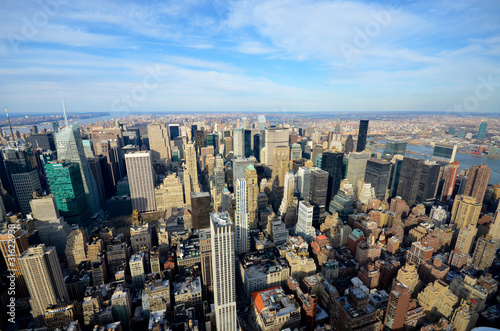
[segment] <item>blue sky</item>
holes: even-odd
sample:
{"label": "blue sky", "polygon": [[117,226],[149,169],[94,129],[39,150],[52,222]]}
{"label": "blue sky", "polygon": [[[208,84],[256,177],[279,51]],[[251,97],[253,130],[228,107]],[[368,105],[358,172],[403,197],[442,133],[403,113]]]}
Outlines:
{"label": "blue sky", "polygon": [[84,1],[52,0],[36,1],[26,0],[21,4],[17,1],[1,1],[0,6],[0,101],[13,113],[56,112],[61,110],[59,91],[63,92],[69,112],[106,111],[121,114],[130,112],[195,111],[281,112],[286,111],[336,112],[349,111],[445,111],[500,112],[500,6],[497,1],[370,1],[241,0],[123,1],[93,0]]}

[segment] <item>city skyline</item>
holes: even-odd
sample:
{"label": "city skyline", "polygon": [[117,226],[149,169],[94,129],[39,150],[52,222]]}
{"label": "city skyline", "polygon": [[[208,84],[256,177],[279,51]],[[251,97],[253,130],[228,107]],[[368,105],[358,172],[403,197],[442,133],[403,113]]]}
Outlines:
{"label": "city skyline", "polygon": [[5,18],[0,24],[3,37],[0,46],[2,80],[0,98],[13,114],[53,112],[60,108],[59,91],[63,91],[69,109],[73,112],[107,111],[119,115],[135,112],[182,111],[294,112],[299,111],[329,112],[350,111],[448,111],[457,113],[498,112],[500,103],[499,82],[499,8],[494,4],[444,1],[409,3],[404,2],[324,1],[307,3],[299,0],[254,2],[249,1],[173,2],[166,4],[146,4],[129,1],[119,4],[105,1],[76,4],[55,0],[48,3],[29,2],[21,7],[14,2],[2,3]]}

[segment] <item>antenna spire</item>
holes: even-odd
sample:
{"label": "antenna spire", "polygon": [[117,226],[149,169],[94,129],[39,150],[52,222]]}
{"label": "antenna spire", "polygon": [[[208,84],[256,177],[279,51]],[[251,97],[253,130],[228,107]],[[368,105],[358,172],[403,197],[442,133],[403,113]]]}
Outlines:
{"label": "antenna spire", "polygon": [[9,126],[11,134],[10,140],[14,141],[14,135],[9,115],[7,108],[6,106],[5,109],[5,110]]}
{"label": "antenna spire", "polygon": [[63,107],[64,117],[66,127],[68,127],[69,126],[68,121],[67,114],[64,101],[62,91],[60,91],[61,95],[62,103]]}

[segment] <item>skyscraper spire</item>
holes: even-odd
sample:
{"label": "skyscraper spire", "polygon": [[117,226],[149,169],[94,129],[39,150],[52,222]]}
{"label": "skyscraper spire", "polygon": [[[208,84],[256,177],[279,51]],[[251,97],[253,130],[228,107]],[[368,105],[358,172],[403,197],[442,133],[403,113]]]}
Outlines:
{"label": "skyscraper spire", "polygon": [[68,122],[66,110],[64,101],[62,93],[62,91],[60,91],[61,95],[62,102],[64,115],[65,123],[66,127],[68,127]]}
{"label": "skyscraper spire", "polygon": [[13,130],[11,124],[10,118],[8,112],[7,107],[5,107],[5,110],[9,126],[11,134],[10,140],[14,140],[14,135]]}

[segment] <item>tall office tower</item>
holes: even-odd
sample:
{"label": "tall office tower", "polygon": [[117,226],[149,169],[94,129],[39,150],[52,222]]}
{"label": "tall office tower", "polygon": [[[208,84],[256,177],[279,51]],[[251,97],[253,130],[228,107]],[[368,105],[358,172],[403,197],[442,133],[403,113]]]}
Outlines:
{"label": "tall office tower", "polygon": [[411,207],[417,203],[417,197],[419,190],[419,185],[422,174],[423,165],[424,161],[419,159],[408,157],[404,157],[402,163],[401,170],[397,192],[397,196],[401,196],[408,204]]}
{"label": "tall office tower", "polygon": [[360,120],[358,135],[358,138],[356,150],[357,152],[361,152],[365,150],[369,123],[369,120]]}
{"label": "tall office tower", "polygon": [[[29,296],[28,290],[23,273],[20,265],[19,258],[29,247],[27,233],[23,232],[20,227],[14,227],[11,226],[0,233],[0,248],[7,267],[10,271],[10,275],[7,277],[10,283],[15,282],[16,297],[21,298]],[[15,278],[11,278],[11,274],[15,276]]]}
{"label": "tall office tower", "polygon": [[395,289],[392,290],[389,297],[384,324],[387,329],[392,330],[403,330],[404,326],[405,326],[406,314],[408,310],[409,303],[412,293],[406,285],[398,282]]}
{"label": "tall office tower", "polygon": [[247,190],[247,212],[248,214],[247,219],[249,226],[250,230],[256,229],[258,224],[258,198],[259,192],[258,177],[257,172],[252,163],[247,168],[245,174],[245,178]]}
{"label": "tall office tower", "polygon": [[444,164],[448,164],[456,160],[455,159],[457,149],[457,145],[436,144],[434,147],[432,158],[433,161],[436,161]]}
{"label": "tall office tower", "polygon": [[260,154],[261,146],[260,148],[262,138],[260,133],[256,133],[253,137],[253,155],[257,160],[258,162],[262,161],[260,159]]}
{"label": "tall office tower", "polygon": [[167,211],[173,208],[181,208],[185,206],[184,201],[184,196],[182,183],[179,177],[175,174],[170,174],[165,178],[160,186],[155,189],[155,193],[156,207],[157,211]]}
{"label": "tall office tower", "polygon": [[478,132],[476,137],[478,138],[476,139],[485,139],[487,127],[487,122],[483,121],[480,124]]}
{"label": "tall office tower", "polygon": [[213,296],[213,288],[212,269],[211,250],[212,252],[211,243],[211,233],[209,228],[199,230],[199,238],[201,261],[201,270],[203,285],[203,292],[204,300],[212,300]]}
{"label": "tall office tower", "polygon": [[218,151],[219,145],[219,137],[217,134],[213,133],[212,134],[208,134],[206,140],[206,146],[212,146],[214,150],[214,151]]}
{"label": "tall office tower", "polygon": [[170,158],[170,148],[169,137],[167,128],[164,123],[150,123],[147,127],[148,132],[149,144],[149,148],[151,152],[151,157],[153,161]]}
{"label": "tall office tower", "polygon": [[233,148],[234,156],[237,157],[244,157],[245,155],[244,133],[244,130],[241,128],[235,128],[233,131]]}
{"label": "tall office tower", "polygon": [[487,186],[491,175],[492,169],[487,167],[487,165],[483,164],[479,166],[475,165],[470,167],[466,184],[464,193],[463,194],[474,197],[478,203],[483,203],[483,201]]}
{"label": "tall office tower", "polygon": [[477,203],[475,199],[472,197],[464,195],[456,195],[452,210],[450,223],[454,224],[459,229],[468,225],[476,225],[480,215],[482,207],[482,203]]}
{"label": "tall office tower", "polygon": [[210,212],[212,211],[211,202],[211,198],[209,192],[191,192],[191,199],[192,221],[193,229],[202,229],[210,227],[209,221],[210,223]]}
{"label": "tall office tower", "polygon": [[324,149],[322,145],[317,145],[313,148],[310,159],[316,167],[316,161],[319,155],[320,157],[324,151]]}
{"label": "tall office tower", "polygon": [[250,158],[238,158],[240,157],[233,159],[232,163],[233,167],[233,186],[235,189],[236,185],[236,180],[239,179],[244,179],[246,174],[246,171],[249,165],[253,165],[254,161]]}
{"label": "tall office tower", "polygon": [[145,276],[145,256],[144,252],[140,252],[132,255],[129,262],[131,276],[131,280],[133,285],[136,289],[140,288],[144,288]]}
{"label": "tall office tower", "polygon": [[389,198],[393,198],[397,195],[397,191],[399,184],[400,177],[404,156],[398,155],[397,155],[392,158],[391,163],[391,168],[388,188]]}
{"label": "tall office tower", "polygon": [[[352,184],[354,188],[358,187],[358,181],[363,182],[365,177],[366,168],[367,162],[371,155],[367,153],[353,152],[347,157],[348,161],[346,177],[348,181]],[[331,194],[335,195],[337,193],[336,191]]]}
{"label": "tall office tower", "polygon": [[310,197],[311,185],[311,168],[305,167],[299,167],[298,171],[297,172],[297,186],[300,193],[300,198],[305,199],[303,200],[309,201]]}
{"label": "tall office tower", "polygon": [[12,174],[12,180],[14,188],[15,196],[21,211],[25,215],[31,212],[30,202],[33,198],[34,193],[41,193],[42,189],[37,169],[32,171],[25,173]]}
{"label": "tall office tower", "polygon": [[289,155],[290,151],[288,146],[281,146],[275,148],[273,152],[273,158],[272,179],[274,180],[278,177],[279,186],[284,186],[285,175],[289,169]]}
{"label": "tall office tower", "polygon": [[31,143],[32,147],[37,149],[48,150],[52,151],[56,150],[53,134],[52,132],[48,132],[50,133],[33,134],[27,137],[26,141],[30,143]]}
{"label": "tall office tower", "polygon": [[44,316],[46,308],[52,305],[57,305],[64,304],[69,302],[69,295],[67,291],[55,247],[47,247],[43,244],[39,244],[28,248],[21,256],[19,260],[24,277],[29,291],[31,311],[37,325],[40,326],[44,324]]}
{"label": "tall office tower", "polygon": [[89,165],[96,181],[97,186],[100,200],[101,206],[104,206],[106,201],[111,195],[107,196],[106,190],[106,186],[110,185],[110,177],[105,180],[106,162],[106,158],[102,155],[92,158],[88,158]]}
{"label": "tall office tower", "polygon": [[295,231],[296,235],[302,236],[307,242],[311,242],[316,236],[316,229],[312,226],[313,218],[313,206],[307,202],[300,200],[298,208],[298,217],[297,222],[295,226]]}
{"label": "tall office tower", "polygon": [[405,156],[406,152],[407,144],[405,141],[387,141],[386,144],[385,148],[383,152],[383,155],[391,155],[389,156],[400,155]]}
{"label": "tall office tower", "polygon": [[295,196],[296,180],[295,175],[293,171],[288,171],[285,175],[284,183],[283,198],[281,202],[280,208],[279,210],[281,215],[284,215],[286,213],[287,209],[291,204]]}
{"label": "tall office tower", "polygon": [[92,214],[96,213],[101,209],[97,184],[91,170],[84,151],[80,130],[78,123],[69,125],[59,131],[56,135],[56,143],[57,155],[59,160],[67,160],[79,164],[84,187]]}
{"label": "tall office tower", "polygon": [[76,228],[71,231],[67,238],[66,242],[66,246],[65,253],[68,265],[69,271],[77,271],[79,264],[83,261],[87,260],[86,255],[86,243],[87,239],[86,232],[80,228]]}
{"label": "tall office tower", "polygon": [[422,203],[427,200],[435,198],[437,193],[439,179],[441,166],[435,162],[431,161],[425,160],[423,164],[421,175],[418,186],[418,190],[416,198],[416,203]]}
{"label": "tall office tower", "polygon": [[296,160],[298,160],[302,158],[302,152],[301,145],[297,143],[295,143],[291,145],[290,159],[291,161]]}
{"label": "tall office tower", "polygon": [[387,191],[388,187],[391,164],[389,161],[382,159],[376,158],[372,158],[367,161],[366,166],[365,178],[364,181],[371,184],[375,191],[377,199],[384,200],[387,198]]}
{"label": "tall office tower", "polygon": [[498,247],[498,242],[491,238],[492,237],[488,235],[479,238],[476,245],[474,252],[472,256],[472,265],[477,268],[483,270],[489,268],[492,264],[495,257],[495,254]]}
{"label": "tall office tower", "polygon": [[455,185],[459,170],[459,161],[454,161],[450,164],[445,166],[442,170],[443,174],[442,173],[442,178],[444,178],[444,183],[441,194],[441,202],[445,203],[453,197],[453,193]]}
{"label": "tall office tower", "polygon": [[89,222],[91,215],[91,209],[85,193],[83,180],[81,174],[79,163],[63,162],[53,162],[45,164],[46,175],[51,192],[55,199],[60,215],[64,217],[66,222],[73,224],[78,224],[85,225]]}
{"label": "tall office tower", "polygon": [[328,183],[328,188],[325,205],[329,203],[340,187],[340,183],[343,177],[343,153],[337,152],[326,152],[323,153],[321,169],[328,172],[329,176]]}
{"label": "tall office tower", "polygon": [[205,132],[202,130],[197,130],[195,131],[194,140],[195,148],[197,153],[200,154],[201,152],[201,148],[205,147]]}
{"label": "tall office tower", "polygon": [[329,174],[327,171],[317,168],[311,168],[310,191],[310,203],[324,209],[328,202],[327,193],[328,195],[329,178]]}
{"label": "tall office tower", "polygon": [[270,129],[265,129],[265,147],[264,160],[261,160],[261,163],[263,163],[272,169],[274,166],[274,150],[278,147],[286,146],[288,149],[289,143],[289,129],[277,128]]}
{"label": "tall office tower", "polygon": [[247,194],[246,179],[237,179],[235,191],[236,191],[236,200],[235,223],[235,242],[236,250],[237,254],[248,252],[250,249],[250,242],[249,225],[247,209]]}
{"label": "tall office tower", "polygon": [[190,183],[192,192],[200,192],[200,187],[198,181],[198,177],[197,158],[196,154],[195,147],[192,143],[188,143],[185,148],[186,166],[186,171],[189,175]]}
{"label": "tall office tower", "polygon": [[244,129],[244,155],[245,157],[249,157],[253,156],[252,143],[252,130],[250,130],[246,129],[245,131]]}
{"label": "tall office tower", "polygon": [[233,223],[228,212],[222,213],[213,213],[210,215],[211,219],[210,226],[212,243],[212,270],[214,289],[214,303],[217,331],[232,331],[237,330],[236,301],[235,262],[235,248],[234,240]]}
{"label": "tall office tower", "polygon": [[224,156],[227,157],[232,150],[233,152],[233,137],[225,137],[224,140]]}
{"label": "tall office tower", "polygon": [[32,168],[29,156],[30,148],[21,141],[8,141],[6,147],[2,151],[3,165],[5,169],[5,173],[2,172],[2,175],[8,180],[3,180],[3,185],[9,194],[13,196],[14,194],[14,186],[12,180],[12,175],[14,174],[25,173],[30,172]]}
{"label": "tall office tower", "polygon": [[352,135],[348,135],[348,136],[346,139],[344,146],[344,155],[346,156],[354,150],[354,144]]}
{"label": "tall office tower", "polygon": [[467,254],[469,254],[471,250],[474,240],[478,231],[476,225],[466,225],[468,226],[461,227],[459,230],[457,241],[455,245],[455,252],[461,252]]}
{"label": "tall office tower", "polygon": [[267,125],[265,116],[263,115],[258,115],[258,129],[263,130],[265,130]]}
{"label": "tall office tower", "polygon": [[125,156],[125,160],[128,176],[131,200],[133,210],[137,210],[141,213],[146,212],[151,212],[156,210],[154,185],[155,183],[155,176],[152,164],[151,151],[142,151],[126,154]]}
{"label": "tall office tower", "polygon": [[181,132],[179,124],[170,124],[168,125],[169,133],[170,140],[174,140],[175,138],[180,136],[181,134]]}

